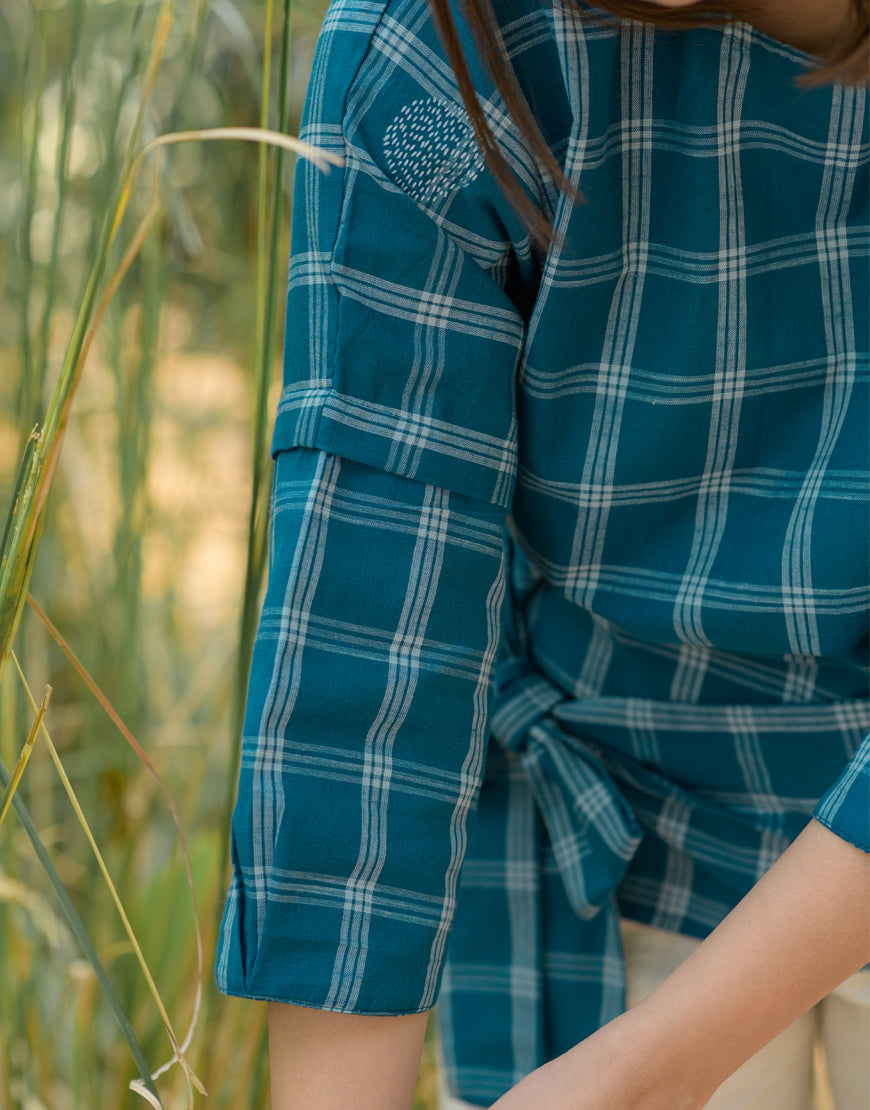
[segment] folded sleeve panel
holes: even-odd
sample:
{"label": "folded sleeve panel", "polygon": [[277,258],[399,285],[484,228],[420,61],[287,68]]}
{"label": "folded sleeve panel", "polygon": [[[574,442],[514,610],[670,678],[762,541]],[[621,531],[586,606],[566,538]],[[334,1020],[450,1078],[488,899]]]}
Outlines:
{"label": "folded sleeve panel", "polygon": [[[488,199],[474,187],[483,172],[469,127],[443,80],[443,62],[411,36],[401,49],[422,59],[419,68],[378,46],[378,28],[358,34],[359,8],[343,2],[333,9],[320,43],[309,95],[305,139],[323,142],[343,155],[345,165],[326,174],[305,163],[297,171],[283,382],[273,443],[275,452],[297,446],[311,447],[505,508],[510,505],[516,472],[515,375],[524,339],[524,319],[504,287],[516,269],[509,262],[513,248]],[[443,88],[432,81],[441,73]]]}
{"label": "folded sleeve panel", "polygon": [[239,795],[232,827],[233,876],[217,963],[219,985],[229,993],[359,1013],[406,1013],[429,1009],[436,998],[471,814],[477,800],[486,743],[487,704],[505,586],[501,510],[440,489],[305,448],[278,454],[269,581],[255,649],[244,730]]}

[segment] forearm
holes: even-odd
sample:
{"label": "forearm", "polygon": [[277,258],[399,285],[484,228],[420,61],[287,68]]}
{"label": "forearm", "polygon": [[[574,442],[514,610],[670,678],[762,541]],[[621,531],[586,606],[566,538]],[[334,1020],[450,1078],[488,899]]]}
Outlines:
{"label": "forearm", "polygon": [[269,1003],[269,1037],[272,1097],[272,1110],[348,1110],[411,1110],[426,1025],[427,1014],[400,1016],[376,1016],[334,1013],[277,1003]]}
{"label": "forearm", "polygon": [[705,942],[647,998],[552,1063],[540,1068],[496,1103],[497,1110],[525,1110],[533,1104],[554,1110],[701,1110],[719,1085],[779,1032],[870,959],[870,861],[867,856],[814,821]]}
{"label": "forearm", "polygon": [[814,821],[703,944],[664,983],[626,1016],[624,1034],[638,1038],[663,1072],[687,1080],[692,1105],[702,1106],[724,1079],[777,1034],[870,959],[870,861],[867,856]]}

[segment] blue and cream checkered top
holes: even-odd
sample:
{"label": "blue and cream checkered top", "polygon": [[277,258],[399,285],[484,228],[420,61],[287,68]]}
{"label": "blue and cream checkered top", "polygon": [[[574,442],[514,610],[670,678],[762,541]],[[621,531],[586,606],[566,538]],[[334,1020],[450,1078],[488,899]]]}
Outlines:
{"label": "blue and cream checkered top", "polygon": [[535,247],[483,164],[424,0],[336,0],[324,24],[309,89],[303,137],[346,158],[329,176],[302,165],[297,176],[282,399],[277,412],[270,577],[254,656],[232,840],[233,874],[216,965],[220,988],[230,993],[362,1013],[411,1013],[440,1003],[450,1083],[468,1101],[487,1106],[524,1073],[578,1041],[624,1005],[619,915],[700,938],[720,921],[814,814],[836,834],[870,850],[870,760],[867,649],[868,163],[866,91],[837,87],[807,91],[794,83],[810,59],[741,24],[673,33],[608,18],[581,21],[547,0],[500,3],[504,41],[542,131],[584,200],[571,205],[534,162],[480,64],[471,63],[477,91],[518,181],[553,220],[556,240],[546,255]]}

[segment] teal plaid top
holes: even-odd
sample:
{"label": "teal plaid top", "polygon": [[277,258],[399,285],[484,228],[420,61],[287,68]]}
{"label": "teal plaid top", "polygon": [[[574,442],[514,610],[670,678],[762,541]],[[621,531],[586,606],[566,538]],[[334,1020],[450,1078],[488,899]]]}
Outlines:
{"label": "teal plaid top", "polygon": [[795,86],[809,59],[742,24],[670,34],[615,19],[579,20],[549,2],[515,0],[500,7],[505,43],[544,134],[585,200],[572,206],[540,171],[478,63],[472,73],[488,118],[522,187],[553,219],[557,242],[544,257],[484,167],[423,0],[338,0],[327,14],[311,78],[303,137],[346,157],[343,171],[298,170],[288,306],[284,390],[278,410],[270,576],[252,669],[232,844],[233,874],[216,965],[221,989],[236,994],[359,1013],[411,1013],[440,1003],[450,1084],[466,1100],[487,1106],[523,1074],[585,1036],[624,1005],[618,915],[704,937],[772,863],[813,814],[841,837],[870,850],[870,706],[867,683],[868,144],[866,91]]}

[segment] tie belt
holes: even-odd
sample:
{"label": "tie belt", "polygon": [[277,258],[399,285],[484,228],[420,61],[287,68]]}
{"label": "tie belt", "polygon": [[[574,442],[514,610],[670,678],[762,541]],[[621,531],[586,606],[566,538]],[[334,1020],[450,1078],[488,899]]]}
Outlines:
{"label": "tie belt", "polygon": [[[589,921],[614,895],[643,836],[629,804],[599,755],[609,755],[608,733],[618,735],[639,726],[677,738],[677,747],[686,750],[685,738],[724,738],[733,746],[733,737],[745,731],[777,738],[837,737],[840,745],[851,733],[856,749],[870,727],[870,702],[866,699],[808,705],[737,706],[660,702],[620,697],[571,698],[535,669],[527,657],[509,656],[498,665],[490,720],[492,739],[518,757],[548,834],[570,904],[579,917]],[[689,793],[676,782],[614,748],[614,765],[622,782],[659,804],[667,799],[686,802],[718,827],[732,821],[752,826],[766,814],[740,814],[709,800],[709,790]],[[804,820],[796,810],[785,827],[772,829],[789,839],[798,834]],[[807,796],[807,819],[818,796],[830,783],[821,782],[814,798]],[[789,781],[783,792],[794,798],[794,783]],[[773,806],[769,815],[776,822],[780,808]],[[579,737],[591,733],[597,738],[593,743]],[[832,772],[835,777],[843,769],[838,765]],[[768,785],[777,797],[776,782]]]}
{"label": "tie belt", "polygon": [[590,921],[604,906],[612,910],[612,899],[643,836],[633,813],[607,770],[584,744],[565,733],[552,719],[553,709],[570,699],[524,661],[512,660],[499,668],[490,734],[502,746],[518,755],[547,831],[570,904],[580,918]]}
{"label": "tie belt", "polygon": [[[690,806],[712,828],[732,822],[736,840],[749,846],[735,855],[754,875],[756,822],[771,817],[778,834],[800,831],[776,828],[779,810],[742,814],[709,798],[709,789],[689,793],[680,783],[694,779],[678,759],[697,750],[699,738],[729,742],[748,729],[781,744],[785,738],[836,733],[841,743],[853,734],[857,745],[870,720],[868,701],[841,702],[836,705],[754,706],[694,705],[615,697],[571,698],[538,671],[509,636],[497,669],[490,711],[491,740],[511,754],[552,849],[560,882],[575,919],[567,933],[559,923],[560,945],[569,942],[583,972],[570,982],[570,1003],[560,992],[557,1013],[546,985],[548,952],[532,884],[518,871],[518,889],[501,890],[491,880],[512,859],[531,864],[539,852],[534,826],[527,824],[522,804],[515,809],[519,823],[512,826],[499,771],[494,774],[494,792],[482,791],[478,824],[484,835],[471,838],[465,865],[470,868],[468,896],[459,899],[451,944],[451,970],[445,978],[444,1012],[452,1014],[444,1056],[451,1087],[473,1103],[488,1105],[519,1078],[554,1054],[554,1023],[558,1021],[560,1052],[621,1013],[625,1004],[625,974],[616,894],[643,836],[625,791],[639,814],[657,814],[668,801],[682,810]],[[660,774],[624,751],[626,733],[638,730],[655,732],[665,744],[662,754],[669,771]],[[509,977],[502,979],[485,933],[496,922],[507,930],[510,943]],[[792,816],[800,827],[806,821],[796,809]]]}

